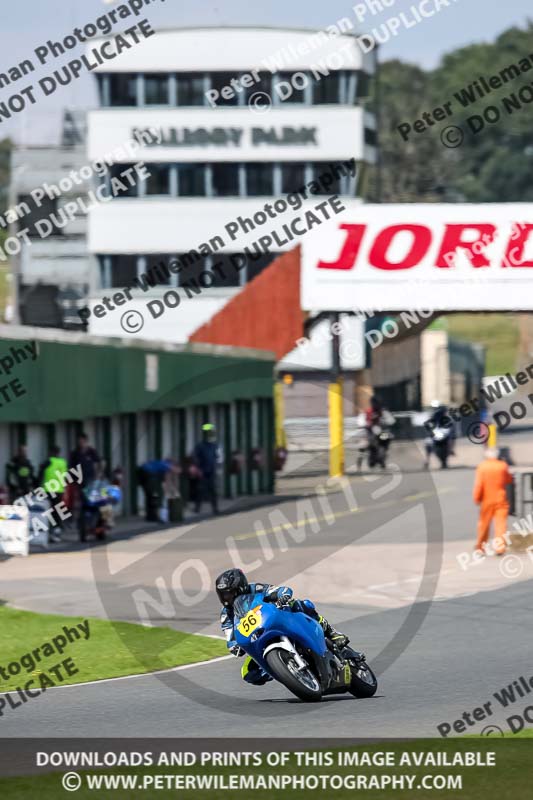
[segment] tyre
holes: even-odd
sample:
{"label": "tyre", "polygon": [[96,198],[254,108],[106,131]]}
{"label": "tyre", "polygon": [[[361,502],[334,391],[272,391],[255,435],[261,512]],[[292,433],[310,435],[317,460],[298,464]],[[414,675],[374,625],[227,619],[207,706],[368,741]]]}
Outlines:
{"label": "tyre", "polygon": [[300,669],[296,663],[292,654],[286,650],[277,648],[266,654],[266,660],[270,674],[281,683],[298,698],[306,702],[316,702],[321,700],[322,692],[319,681],[308,667],[304,670]]}
{"label": "tyre", "polygon": [[436,453],[441,463],[441,468],[447,468],[447,463],[448,455],[447,446],[440,444],[436,449]]}
{"label": "tyre", "polygon": [[361,661],[356,664],[351,663],[351,679],[349,692],[358,698],[366,698],[371,697],[377,692],[377,679],[369,665],[365,661]]}

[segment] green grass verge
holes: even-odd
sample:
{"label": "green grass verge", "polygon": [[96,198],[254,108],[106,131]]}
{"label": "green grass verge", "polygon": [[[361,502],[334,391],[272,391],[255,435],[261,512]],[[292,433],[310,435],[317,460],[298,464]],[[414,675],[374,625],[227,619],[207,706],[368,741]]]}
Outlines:
{"label": "green grass verge", "polygon": [[[361,746],[347,746],[341,751],[390,752],[394,754],[395,766],[311,766],[296,766],[294,756],[289,764],[283,766],[237,767],[227,768],[204,766],[181,767],[153,766],[141,769],[115,768],[108,770],[97,768],[81,771],[82,785],[75,795],[78,800],[130,800],[140,797],[148,799],[170,800],[179,796],[181,800],[215,800],[252,796],[258,800],[307,800],[311,797],[317,800],[346,800],[366,796],[380,800],[391,798],[398,800],[433,800],[437,797],[461,800],[499,800],[503,797],[525,800],[530,798],[533,775],[533,762],[530,756],[531,745],[515,736],[513,740],[486,738],[475,741],[462,737],[453,739],[408,740],[401,742],[374,742]],[[187,789],[143,787],[87,789],[86,775],[195,775],[278,775],[297,774],[301,776],[333,774],[343,776],[414,776],[413,788],[388,787],[371,789],[342,788],[336,789],[259,789],[245,791],[216,789]],[[0,779],[0,796],[6,800],[55,800],[66,795],[61,786],[61,776],[74,768],[68,767],[61,771],[36,777]],[[483,755],[493,751],[496,755],[496,766],[417,766],[399,763],[403,753],[418,754],[422,752],[445,752],[451,757],[456,753],[477,752]],[[421,785],[424,776],[462,777],[462,786],[454,788],[428,788]],[[235,753],[257,751],[253,741],[241,739],[232,741],[226,740],[220,749],[229,749]],[[75,740],[70,748],[54,749],[91,752],[90,740]],[[176,743],[170,739],[166,752],[192,749],[186,740]],[[159,756],[148,740],[145,746],[132,748],[139,752],[153,752],[155,765]],[[329,750],[335,762],[339,747]],[[280,742],[277,752],[290,749]],[[305,749],[299,740],[297,749],[300,753]],[[128,750],[126,741],[123,746],[115,749]]]}
{"label": "green grass verge", "polygon": [[456,314],[440,317],[432,324],[431,328],[446,329],[451,337],[474,343],[481,344],[486,347],[486,375],[490,376],[503,374],[508,371],[513,372],[517,369],[519,341],[519,325],[517,317],[511,314],[489,313],[491,314]]}
{"label": "green grass verge", "polygon": [[[61,682],[65,684],[78,683],[163,669],[227,655],[227,649],[224,641],[202,636],[189,634],[162,627],[151,628],[133,624],[89,618],[89,639],[82,638],[66,645],[63,655],[55,653],[35,664],[34,670],[25,668],[17,675],[4,680],[0,673],[0,693],[17,687],[42,673],[48,674],[49,669],[66,658],[72,658],[79,672]],[[0,665],[5,669],[10,662],[19,661],[22,657],[62,634],[63,626],[73,627],[85,621],[83,617],[67,617],[56,615],[44,615],[0,606]],[[52,676],[55,684],[59,682]]]}
{"label": "green grass verge", "polygon": [[[533,729],[525,729],[515,734],[509,731],[508,732],[504,732],[503,737],[498,734],[490,737],[493,742],[497,738],[510,738],[514,739],[519,738],[533,738]],[[481,739],[485,740],[487,737],[475,733],[473,734],[464,734],[457,738],[466,739],[473,739],[471,738]]]}

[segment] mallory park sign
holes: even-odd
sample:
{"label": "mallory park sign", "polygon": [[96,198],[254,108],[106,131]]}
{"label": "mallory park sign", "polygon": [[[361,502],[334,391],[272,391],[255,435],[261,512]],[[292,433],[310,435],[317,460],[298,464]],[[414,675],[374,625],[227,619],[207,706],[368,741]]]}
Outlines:
{"label": "mallory park sign", "polygon": [[[258,127],[245,128],[239,127],[198,127],[194,128],[184,127],[176,127],[160,128],[157,140],[145,146],[170,147],[239,147],[245,144],[250,144],[257,147],[264,145],[285,146],[289,145],[300,146],[305,145],[318,146],[316,127],[300,127],[283,126],[266,128]],[[146,143],[146,131],[142,128],[132,128],[132,138],[139,143]]]}

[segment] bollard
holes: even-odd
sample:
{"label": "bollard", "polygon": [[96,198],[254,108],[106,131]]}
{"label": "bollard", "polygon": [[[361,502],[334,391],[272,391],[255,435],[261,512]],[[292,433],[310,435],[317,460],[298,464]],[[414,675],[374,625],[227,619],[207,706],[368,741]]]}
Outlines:
{"label": "bollard", "polygon": [[328,396],[329,414],[329,471],[330,477],[341,477],[344,473],[344,444],[343,407],[343,394],[342,379],[337,382],[329,384]]}

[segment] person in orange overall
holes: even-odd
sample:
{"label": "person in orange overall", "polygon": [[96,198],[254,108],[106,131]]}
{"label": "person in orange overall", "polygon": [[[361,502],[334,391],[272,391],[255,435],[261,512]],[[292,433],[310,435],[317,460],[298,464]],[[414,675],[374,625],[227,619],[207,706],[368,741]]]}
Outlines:
{"label": "person in orange overall", "polygon": [[488,539],[491,523],[494,519],[495,531],[494,550],[497,555],[501,555],[505,552],[506,546],[505,536],[507,529],[507,520],[509,512],[509,503],[506,488],[513,480],[507,463],[499,458],[497,450],[493,449],[488,449],[485,454],[485,459],[477,468],[473,496],[474,502],[480,505],[480,513],[478,523],[476,549],[483,552]]}

